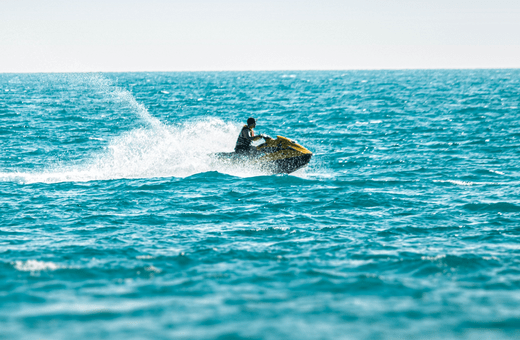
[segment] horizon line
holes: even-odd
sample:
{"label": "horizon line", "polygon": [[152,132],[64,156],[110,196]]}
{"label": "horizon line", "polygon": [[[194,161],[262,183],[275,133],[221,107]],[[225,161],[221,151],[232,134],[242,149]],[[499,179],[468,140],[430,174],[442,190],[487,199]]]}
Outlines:
{"label": "horizon line", "polygon": [[307,72],[332,71],[337,72],[360,71],[416,71],[425,70],[423,71],[432,70],[518,70],[520,67],[440,67],[422,68],[416,67],[418,68],[363,68],[341,69],[254,69],[242,70],[238,69],[232,70],[167,70],[156,70],[122,71],[100,71],[102,70],[94,71],[7,71],[9,72],[0,71],[0,74],[57,74],[100,73],[179,73],[216,72],[214,73],[223,72],[221,73],[228,72]]}

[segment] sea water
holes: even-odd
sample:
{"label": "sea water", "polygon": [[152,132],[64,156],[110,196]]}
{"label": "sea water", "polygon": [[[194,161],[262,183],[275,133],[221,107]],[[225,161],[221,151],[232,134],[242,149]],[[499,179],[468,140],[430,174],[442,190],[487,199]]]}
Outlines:
{"label": "sea water", "polygon": [[[0,339],[501,339],[520,338],[520,70],[419,70],[403,71],[134,73],[100,74],[0,74]],[[269,175],[251,167],[218,164],[211,154],[232,151],[242,125],[250,116],[257,118],[257,133],[289,137],[314,152],[308,167],[288,175]]]}

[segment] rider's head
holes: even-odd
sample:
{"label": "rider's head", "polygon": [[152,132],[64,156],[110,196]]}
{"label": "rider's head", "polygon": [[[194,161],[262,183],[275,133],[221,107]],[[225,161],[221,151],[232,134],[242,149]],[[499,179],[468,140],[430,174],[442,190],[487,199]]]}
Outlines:
{"label": "rider's head", "polygon": [[248,118],[247,123],[248,127],[250,128],[254,128],[256,126],[256,122],[254,118],[250,117],[252,118]]}

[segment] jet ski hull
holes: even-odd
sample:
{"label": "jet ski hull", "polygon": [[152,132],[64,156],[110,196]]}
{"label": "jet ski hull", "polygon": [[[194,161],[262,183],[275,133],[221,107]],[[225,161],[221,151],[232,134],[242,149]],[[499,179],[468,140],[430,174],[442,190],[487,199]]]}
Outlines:
{"label": "jet ski hull", "polygon": [[313,154],[305,154],[302,155],[275,160],[267,166],[267,170],[276,173],[291,173],[304,167],[308,164]]}

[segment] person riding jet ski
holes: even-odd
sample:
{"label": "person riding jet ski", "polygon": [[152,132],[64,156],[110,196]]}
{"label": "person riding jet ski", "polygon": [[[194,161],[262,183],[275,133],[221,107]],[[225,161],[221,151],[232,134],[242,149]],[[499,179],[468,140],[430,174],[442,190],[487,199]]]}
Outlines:
{"label": "person riding jet ski", "polygon": [[[244,167],[250,169],[256,169],[262,172],[272,174],[288,174],[304,167],[308,164],[313,154],[307,149],[293,140],[280,136],[274,139],[266,135],[261,135],[255,136],[253,129],[257,126],[254,118],[249,118],[246,125],[241,129],[234,152],[219,152],[212,154],[216,165],[228,167],[231,166],[237,168]],[[266,141],[255,147],[251,145],[252,142],[262,138]]]}
{"label": "person riding jet ski", "polygon": [[244,125],[238,137],[235,148],[235,153],[239,154],[250,155],[254,154],[254,153],[258,152],[256,148],[250,145],[252,142],[258,140],[262,138],[265,140],[270,139],[270,137],[265,135],[261,135],[255,136],[253,130],[256,126],[256,122],[254,118],[248,118],[247,125]]}

